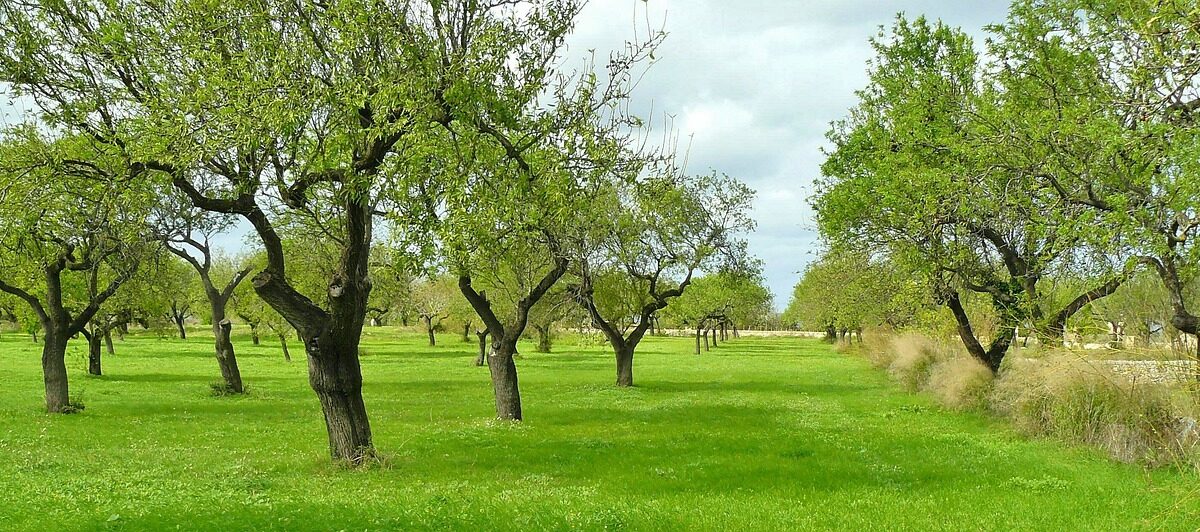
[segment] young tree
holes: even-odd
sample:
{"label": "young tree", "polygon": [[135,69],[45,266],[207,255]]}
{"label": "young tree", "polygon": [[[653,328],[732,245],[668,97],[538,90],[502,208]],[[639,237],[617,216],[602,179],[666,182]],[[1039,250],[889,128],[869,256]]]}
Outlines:
{"label": "young tree", "polygon": [[[237,267],[222,261],[214,262],[214,251],[210,242],[213,237],[228,231],[232,225],[232,219],[225,215],[218,215],[193,207],[190,201],[168,193],[161,196],[157,210],[154,230],[158,239],[163,242],[165,249],[190,265],[198,275],[202,290],[209,307],[209,317],[214,337],[216,359],[224,382],[224,389],[230,393],[239,394],[245,392],[233,344],[230,337],[232,322],[226,317],[228,303],[238,285],[250,274],[252,268],[244,268],[234,271],[225,272],[220,270],[233,270]],[[178,320],[182,339],[185,336],[182,320]]]}
{"label": "young tree", "polygon": [[419,281],[413,286],[412,296],[418,316],[422,321],[427,333],[430,347],[436,345],[435,330],[441,325],[442,321],[450,317],[450,309],[455,299],[461,298],[457,288],[456,279],[449,276],[442,275]]}
{"label": "young tree", "polygon": [[[732,267],[748,262],[745,241],[738,235],[753,229],[754,223],[749,214],[754,194],[752,190],[735,179],[715,174],[696,177],[670,175],[641,182],[631,194],[611,194],[610,222],[599,241],[579,262],[578,275],[582,281],[575,294],[587,311],[594,326],[602,331],[614,351],[617,371],[616,385],[633,386],[633,358],[636,347],[653,324],[657,312],[667,307],[670,301],[684,294],[698,268]],[[597,297],[597,285],[603,288]]]}

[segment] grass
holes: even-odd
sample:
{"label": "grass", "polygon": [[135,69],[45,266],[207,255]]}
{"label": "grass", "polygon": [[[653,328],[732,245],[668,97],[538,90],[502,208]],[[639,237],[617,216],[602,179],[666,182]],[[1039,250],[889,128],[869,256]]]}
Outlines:
{"label": "grass", "polygon": [[445,334],[439,347],[425,347],[421,335],[370,328],[364,346],[365,394],[383,464],[363,471],[342,470],[329,464],[319,407],[308,386],[304,359],[287,365],[272,342],[254,348],[246,338],[235,338],[249,396],[214,397],[209,387],[219,376],[208,339],[168,340],[129,338],[105,362],[105,377],[85,377],[82,342],[72,343],[71,388],[87,406],[79,415],[51,416],[42,412],[38,349],[25,335],[6,334],[0,342],[0,530],[188,529],[251,530],[527,529],[892,530],[1195,530],[1200,522],[1200,494],[1196,477],[1168,471],[1148,471],[1107,461],[1098,452],[1023,438],[987,417],[941,411],[928,398],[902,392],[860,358],[841,355],[813,339],[743,337],[702,356],[692,355],[690,338],[648,338],[635,360],[636,389],[616,390],[610,353],[602,346],[557,345],[558,354],[536,354],[529,343],[519,364],[527,421],[518,425],[496,423],[486,368],[472,367],[474,345]]}

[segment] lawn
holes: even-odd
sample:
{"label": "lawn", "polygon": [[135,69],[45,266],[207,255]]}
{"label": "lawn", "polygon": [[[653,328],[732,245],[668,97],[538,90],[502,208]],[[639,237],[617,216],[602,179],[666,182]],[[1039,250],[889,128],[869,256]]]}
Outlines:
{"label": "lawn", "polygon": [[367,403],[383,464],[362,471],[330,466],[319,407],[308,386],[302,353],[289,365],[272,342],[254,348],[246,338],[236,338],[242,371],[251,392],[247,397],[213,397],[208,386],[219,378],[208,339],[165,340],[142,336],[117,343],[118,355],[105,358],[105,377],[86,377],[82,341],[74,343],[70,356],[72,391],[87,407],[80,415],[43,414],[38,346],[14,332],[0,337],[0,530],[176,529],[196,530],[587,529],[729,530],[878,529],[941,530],[1196,530],[1200,525],[1200,484],[1195,476],[1114,464],[1092,451],[1024,439],[991,419],[939,410],[929,400],[900,391],[861,360],[838,354],[814,339],[742,338],[698,357],[685,338],[648,338],[635,359],[636,389],[615,389],[611,355],[603,346],[561,341],[554,354],[537,354],[526,344],[519,365],[526,421],[517,425],[496,423],[486,369],[471,366],[475,345],[445,334],[439,347],[428,348],[419,334],[369,328],[363,356]]}

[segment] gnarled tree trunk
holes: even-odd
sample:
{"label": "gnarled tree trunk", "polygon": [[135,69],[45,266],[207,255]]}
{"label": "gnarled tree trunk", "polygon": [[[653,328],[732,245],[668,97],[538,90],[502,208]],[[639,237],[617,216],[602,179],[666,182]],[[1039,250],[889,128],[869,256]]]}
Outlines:
{"label": "gnarled tree trunk", "polygon": [[42,357],[46,410],[51,413],[67,413],[72,411],[69,396],[69,388],[65,360],[68,337],[64,331],[58,331],[46,330],[45,334]]}
{"label": "gnarled tree trunk", "polygon": [[233,345],[230,338],[231,330],[231,322],[225,317],[224,301],[212,302],[213,329],[217,359],[226,391],[239,394],[244,392],[243,384]]}
{"label": "gnarled tree trunk", "polygon": [[620,348],[615,349],[616,369],[616,385],[619,387],[630,387],[634,385],[633,376],[633,369],[634,349],[630,346],[623,346]]}
{"label": "gnarled tree trunk", "polygon": [[519,421],[523,419],[517,371],[513,357],[516,353],[516,341],[494,341],[492,345],[492,350],[488,357],[488,361],[494,393],[496,409],[498,419],[505,420]]}

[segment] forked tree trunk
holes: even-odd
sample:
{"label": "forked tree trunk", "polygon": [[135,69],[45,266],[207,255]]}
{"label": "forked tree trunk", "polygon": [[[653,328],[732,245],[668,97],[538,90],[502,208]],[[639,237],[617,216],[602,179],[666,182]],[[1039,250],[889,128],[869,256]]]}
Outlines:
{"label": "forked tree trunk", "polygon": [[278,334],[278,336],[285,361],[289,363],[292,361],[289,350],[287,340],[287,336],[284,334]]}
{"label": "forked tree trunk", "polygon": [[65,360],[68,337],[65,332],[51,331],[46,331],[45,339],[42,356],[46,409],[50,413],[63,413],[70,412],[69,388]]}
{"label": "forked tree trunk", "polygon": [[497,418],[503,420],[519,421],[523,420],[517,373],[517,369],[513,358],[516,352],[515,340],[510,342],[493,341],[492,350],[488,358],[495,399]]}
{"label": "forked tree trunk", "polygon": [[475,331],[478,338],[479,346],[479,353],[475,363],[476,366],[481,367],[487,364],[487,338],[489,333],[486,329],[482,331]]}
{"label": "forked tree trunk", "polygon": [[88,342],[88,373],[94,376],[98,376],[102,375],[102,366],[101,362],[102,348],[102,335],[99,330],[94,330],[85,336]]}
{"label": "forked tree trunk", "polygon": [[616,379],[616,385],[619,387],[630,387],[634,385],[633,376],[633,367],[634,349],[629,346],[624,346],[615,349],[616,367],[617,374]]}

